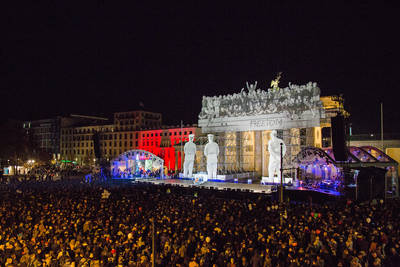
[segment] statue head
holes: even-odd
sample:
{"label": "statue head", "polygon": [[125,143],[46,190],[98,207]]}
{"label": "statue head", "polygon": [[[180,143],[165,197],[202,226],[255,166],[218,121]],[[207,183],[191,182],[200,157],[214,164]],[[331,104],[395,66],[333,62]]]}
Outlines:
{"label": "statue head", "polygon": [[194,134],[189,134],[189,141],[192,142],[193,142],[194,138]]}
{"label": "statue head", "polygon": [[276,130],[272,130],[270,133],[271,140],[272,139],[273,139],[277,137],[277,131]]}
{"label": "statue head", "polygon": [[214,136],[213,134],[209,134],[207,135],[208,139],[209,142],[213,142]]}

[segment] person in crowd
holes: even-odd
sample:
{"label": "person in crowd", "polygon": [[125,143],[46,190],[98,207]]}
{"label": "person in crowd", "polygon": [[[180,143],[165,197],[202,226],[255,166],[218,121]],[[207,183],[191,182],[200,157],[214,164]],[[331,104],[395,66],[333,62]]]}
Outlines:
{"label": "person in crowd", "polygon": [[356,203],[349,201],[327,202],[323,204],[312,204],[300,202],[290,202],[280,206],[266,195],[223,191],[166,185],[98,183],[89,184],[79,180],[62,180],[50,182],[31,181],[11,184],[0,188],[0,266],[150,266],[153,258],[152,233],[155,239],[155,266],[350,266],[400,266],[400,215],[398,211],[399,201],[395,200],[385,202],[380,200],[369,203]]}

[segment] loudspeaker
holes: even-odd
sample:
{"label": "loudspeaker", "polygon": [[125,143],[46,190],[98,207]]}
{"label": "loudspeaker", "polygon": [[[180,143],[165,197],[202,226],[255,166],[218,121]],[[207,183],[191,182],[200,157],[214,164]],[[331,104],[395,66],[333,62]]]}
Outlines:
{"label": "loudspeaker", "polygon": [[332,132],[332,147],[334,156],[336,161],[346,161],[348,156],[345,137],[345,129],[344,118],[341,114],[331,118]]}
{"label": "loudspeaker", "polygon": [[98,159],[101,159],[101,153],[100,146],[99,135],[96,131],[96,133],[94,133],[92,137],[94,150],[95,157]]}
{"label": "loudspeaker", "polygon": [[381,168],[373,167],[367,167],[363,168],[360,168],[360,172],[357,178],[357,200],[362,201],[370,200],[374,198],[384,198],[385,190],[385,176],[386,170]]}

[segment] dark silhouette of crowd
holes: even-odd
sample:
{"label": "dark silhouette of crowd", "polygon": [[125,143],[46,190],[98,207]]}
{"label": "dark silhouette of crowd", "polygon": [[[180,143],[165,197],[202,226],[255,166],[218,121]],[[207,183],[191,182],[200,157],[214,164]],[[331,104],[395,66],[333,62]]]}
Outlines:
{"label": "dark silhouette of crowd", "polygon": [[155,266],[396,266],[400,266],[399,201],[387,201],[375,200],[369,203],[357,204],[351,201],[326,202],[321,204],[306,202],[288,202],[281,206],[266,195],[171,186],[158,186],[145,183],[128,184],[98,183],[87,184],[77,180],[50,182],[27,182],[2,186],[0,194],[0,266],[151,266],[152,254],[152,226],[154,221]]}

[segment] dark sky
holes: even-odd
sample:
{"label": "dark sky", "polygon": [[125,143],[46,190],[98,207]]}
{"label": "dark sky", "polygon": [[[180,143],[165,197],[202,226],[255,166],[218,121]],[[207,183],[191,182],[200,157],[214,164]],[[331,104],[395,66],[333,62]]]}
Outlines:
{"label": "dark sky", "polygon": [[152,6],[115,5],[115,1],[104,1],[81,4],[59,4],[54,3],[28,4],[7,4],[1,8],[1,38],[0,53],[1,75],[0,79],[1,119],[12,118],[23,120],[36,119],[72,113],[102,115],[118,111],[135,110],[142,101],[147,110],[161,112],[166,124],[196,123],[201,104],[201,96],[239,92],[246,82],[257,81],[264,90],[279,70],[283,72],[281,86],[286,86],[289,81],[298,84],[314,81],[320,85],[322,95],[344,94],[346,108],[350,111],[354,133],[377,132],[380,126],[379,102],[384,101],[385,132],[400,132],[399,98],[394,96],[400,83],[398,74],[399,46],[398,11],[392,6],[366,4],[335,6],[322,1],[294,6],[290,5],[244,5],[235,5],[231,3],[207,5],[200,1],[174,6],[169,2]]}

